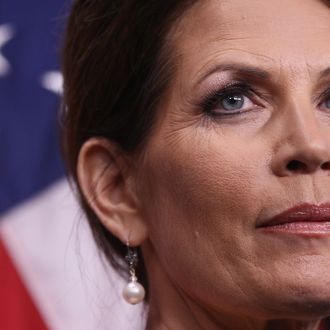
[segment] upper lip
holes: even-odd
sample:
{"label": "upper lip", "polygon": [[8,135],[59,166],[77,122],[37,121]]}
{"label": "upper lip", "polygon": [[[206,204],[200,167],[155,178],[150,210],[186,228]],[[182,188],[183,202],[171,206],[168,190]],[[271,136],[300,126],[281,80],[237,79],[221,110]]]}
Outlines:
{"label": "upper lip", "polygon": [[265,227],[279,225],[287,223],[298,222],[330,222],[330,203],[326,203],[318,205],[305,203],[293,207],[286,210],[262,222],[258,227]]}

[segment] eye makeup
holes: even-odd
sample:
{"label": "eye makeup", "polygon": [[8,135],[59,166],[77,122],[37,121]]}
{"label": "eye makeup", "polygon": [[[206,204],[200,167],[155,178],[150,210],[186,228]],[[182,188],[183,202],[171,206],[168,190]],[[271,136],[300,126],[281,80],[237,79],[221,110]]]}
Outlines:
{"label": "eye makeup", "polygon": [[324,91],[316,98],[316,102],[318,102],[318,106],[323,110],[328,111],[330,111],[330,87]]}
{"label": "eye makeup", "polygon": [[268,103],[272,103],[274,88],[271,76],[268,72],[244,66],[235,65],[219,66],[224,70],[220,71],[213,70],[204,76],[204,80],[199,80],[196,86],[197,94],[200,95],[194,103],[198,107],[199,111],[208,116],[213,117],[231,117],[246,113],[252,110],[260,109]]}
{"label": "eye makeup", "polygon": [[225,116],[237,114],[248,111],[254,109],[259,106],[256,101],[256,95],[252,88],[248,84],[241,82],[234,82],[225,86],[225,87],[208,92],[203,98],[200,104],[200,108],[204,111],[203,112],[209,115],[220,116]]}
{"label": "eye makeup", "polygon": [[248,82],[240,81],[233,81],[219,88],[213,88],[205,92],[198,106],[205,115],[217,118],[235,116],[263,107],[260,98],[252,87]]}

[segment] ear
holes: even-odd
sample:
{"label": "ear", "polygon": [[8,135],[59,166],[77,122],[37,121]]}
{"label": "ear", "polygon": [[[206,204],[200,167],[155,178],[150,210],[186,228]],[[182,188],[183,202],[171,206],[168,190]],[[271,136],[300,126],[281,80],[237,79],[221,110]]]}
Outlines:
{"label": "ear", "polygon": [[84,143],[79,153],[77,169],[78,181],[81,189],[88,203],[105,227],[125,244],[129,240],[131,246],[139,246],[147,238],[147,227],[142,218],[137,196],[135,194],[132,183],[134,179],[131,172],[128,159],[120,149],[116,145],[105,139],[101,138],[93,138]]}

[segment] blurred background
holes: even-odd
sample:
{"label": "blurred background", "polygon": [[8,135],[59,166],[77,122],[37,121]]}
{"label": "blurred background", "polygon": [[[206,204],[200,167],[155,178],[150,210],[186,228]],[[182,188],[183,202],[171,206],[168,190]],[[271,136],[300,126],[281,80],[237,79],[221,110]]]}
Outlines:
{"label": "blurred background", "polygon": [[65,179],[59,148],[58,113],[61,102],[62,77],[60,73],[60,57],[64,26],[70,2],[62,0],[45,1],[41,0],[24,1],[10,0],[0,0],[0,329],[11,330],[68,329],[72,330],[107,329],[143,329],[143,311],[141,307],[127,305],[120,296],[125,281],[119,278],[113,270],[101,261],[85,221],[76,204]]}

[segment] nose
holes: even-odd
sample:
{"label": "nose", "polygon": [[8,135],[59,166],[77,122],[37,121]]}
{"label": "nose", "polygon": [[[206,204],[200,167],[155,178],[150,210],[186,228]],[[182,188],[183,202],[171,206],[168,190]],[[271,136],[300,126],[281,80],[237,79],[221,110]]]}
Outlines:
{"label": "nose", "polygon": [[284,118],[286,124],[282,126],[282,138],[278,139],[278,144],[273,158],[272,167],[273,172],[278,176],[290,176],[298,174],[308,174],[320,171],[329,173],[330,169],[330,126],[326,127],[315,114],[316,110],[308,115],[297,112],[288,119],[288,117]]}

